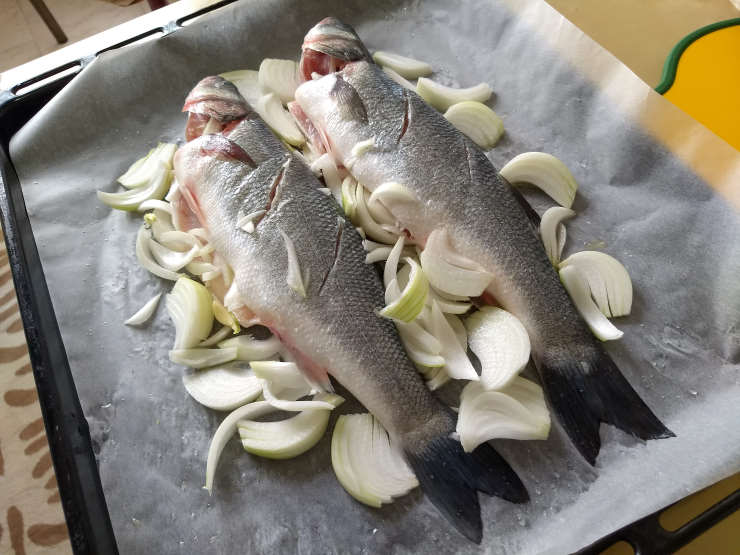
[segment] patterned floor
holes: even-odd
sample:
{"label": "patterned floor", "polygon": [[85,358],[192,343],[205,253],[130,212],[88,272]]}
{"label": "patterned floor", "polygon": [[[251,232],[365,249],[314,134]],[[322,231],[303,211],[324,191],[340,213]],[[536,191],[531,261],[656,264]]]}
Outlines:
{"label": "patterned floor", "polygon": [[72,553],[42,418],[11,274],[5,243],[3,238],[0,242],[0,424],[0,523],[0,553],[17,555],[32,554],[63,554]]}

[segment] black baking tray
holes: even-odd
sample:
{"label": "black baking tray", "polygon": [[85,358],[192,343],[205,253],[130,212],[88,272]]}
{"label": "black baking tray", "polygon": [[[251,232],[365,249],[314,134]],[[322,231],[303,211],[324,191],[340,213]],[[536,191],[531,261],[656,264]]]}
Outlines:
{"label": "black baking tray", "polygon": [[[101,52],[123,47],[154,36],[175,32],[193,18],[236,1],[224,0],[166,25],[151,29],[82,59],[65,64],[12,87],[10,91],[0,91],[0,210],[7,249],[46,431],[72,547],[76,554],[99,553],[115,555],[118,551],[97,467],[87,423],[80,404],[52,304],[27,213],[19,179],[9,155],[9,142],[12,136],[80,71]],[[582,554],[599,553],[618,541],[627,541],[640,554],[671,553],[692,540],[740,508],[740,491],[735,491],[677,530],[669,533],[659,525],[658,518],[664,509],[637,521],[580,550]]]}

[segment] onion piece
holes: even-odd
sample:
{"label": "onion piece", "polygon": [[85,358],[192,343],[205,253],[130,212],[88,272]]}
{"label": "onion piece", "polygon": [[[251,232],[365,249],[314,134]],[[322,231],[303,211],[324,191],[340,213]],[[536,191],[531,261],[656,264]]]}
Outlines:
{"label": "onion piece", "polygon": [[267,360],[275,355],[282,349],[282,345],[277,336],[272,336],[266,339],[260,340],[256,339],[249,335],[243,335],[232,338],[223,341],[218,344],[219,348],[237,348],[237,360],[254,361]]}
{"label": "onion piece", "polygon": [[484,102],[489,99],[492,93],[491,87],[486,83],[481,83],[475,86],[467,88],[455,88],[442,85],[425,77],[421,77],[417,82],[416,91],[425,101],[440,111],[444,111],[454,104],[464,101],[473,101]]}
{"label": "onion piece", "polygon": [[298,411],[310,409],[326,409],[330,410],[334,407],[330,403],[320,400],[304,401],[295,400],[310,393],[314,390],[294,362],[264,361],[252,361],[250,364],[256,376],[263,380],[263,393],[265,400],[277,408],[288,411]]}
{"label": "onion piece", "polygon": [[227,80],[232,82],[237,88],[240,93],[250,106],[255,106],[257,102],[262,94],[261,88],[259,82],[259,72],[255,70],[236,70],[220,74],[220,76]]}
{"label": "onion piece", "polygon": [[304,144],[306,140],[292,116],[282,105],[280,99],[272,92],[261,97],[255,106],[255,110],[270,128],[282,139],[292,146],[299,147]]}
{"label": "onion piece", "polygon": [[394,81],[398,84],[408,90],[416,92],[416,86],[398,73],[392,69],[388,67],[383,67],[383,71]]}
{"label": "onion piece", "polygon": [[256,399],[262,391],[262,386],[260,381],[248,367],[232,366],[228,367],[216,367],[205,370],[200,370],[183,376],[182,381],[188,393],[199,403],[211,409],[223,411],[232,410]]}
{"label": "onion piece", "polygon": [[529,183],[539,188],[559,204],[568,208],[572,206],[578,186],[577,182],[570,171],[564,163],[552,155],[541,152],[527,152],[514,157],[500,170],[500,174],[511,184]]}
{"label": "onion piece", "polygon": [[[304,411],[290,418],[278,421],[268,422],[262,422],[247,420],[240,420],[237,425],[242,444],[245,450],[253,454],[272,459],[287,459],[295,457],[307,451],[318,443],[325,433],[330,418],[330,410],[313,409]],[[333,394],[324,393],[314,396],[314,400],[328,403],[334,407],[338,406],[345,400],[341,397]]]}
{"label": "onion piece", "polygon": [[434,391],[451,380],[452,379],[447,372],[444,367],[439,367],[441,368],[436,368],[425,376],[427,380],[426,383],[427,387],[432,391]]}
{"label": "onion piece", "polygon": [[[390,252],[384,268],[383,278],[385,287],[388,288],[391,282],[396,279],[398,268],[398,264],[400,260],[402,250],[404,246],[405,239],[403,236],[399,236],[395,241],[393,247]],[[389,302],[388,296],[386,292],[386,302]],[[395,297],[389,301],[391,301],[395,301]]]}
{"label": "onion piece", "polygon": [[425,351],[432,355],[438,355],[442,350],[442,345],[438,339],[423,328],[422,326],[415,322],[395,322],[404,344],[411,344],[415,347]]}
{"label": "onion piece", "polygon": [[193,368],[198,369],[206,368],[223,364],[235,360],[238,352],[235,348],[227,349],[192,348],[188,349],[174,349],[169,352],[169,357],[172,362]]}
{"label": "onion piece", "polygon": [[391,503],[393,499],[401,496],[418,486],[418,481],[399,451],[391,441],[387,433],[372,415],[368,414],[341,415],[336,422],[332,437],[331,452],[332,466],[339,482],[350,495],[364,504],[378,508],[383,504]]}
{"label": "onion piece", "polygon": [[340,178],[338,169],[330,154],[325,153],[312,163],[310,167],[314,174],[322,176],[327,187],[331,192],[338,204],[342,205],[342,192],[341,192],[343,180]]}
{"label": "onion piece", "polygon": [[439,306],[441,311],[446,314],[452,314],[459,315],[467,313],[472,307],[472,303],[468,301],[463,301],[449,300],[436,291],[430,286],[427,299],[427,306],[431,305],[432,300],[436,301]]}
{"label": "onion piece", "polygon": [[180,277],[175,284],[170,294],[166,295],[166,308],[175,325],[176,335],[173,349],[177,350],[193,348],[208,336],[213,324],[212,296],[205,286],[186,277]]}
{"label": "onion piece", "polygon": [[151,199],[143,202],[139,205],[138,210],[141,212],[150,210],[161,211],[166,212],[170,217],[173,215],[174,209],[171,203],[163,200],[155,199]]}
{"label": "onion piece", "polygon": [[173,172],[161,161],[157,161],[157,167],[152,171],[149,181],[145,185],[119,193],[113,193],[102,191],[97,191],[97,196],[100,201],[114,209],[129,211],[133,211],[137,210],[142,202],[152,199],[162,199],[168,191]]}
{"label": "onion piece", "polygon": [[208,272],[220,272],[219,268],[213,264],[209,262],[201,262],[196,260],[186,265],[186,270],[192,274],[197,276],[201,276]]}
{"label": "onion piece", "polygon": [[506,388],[499,391],[486,391],[481,383],[470,382],[462,391],[456,430],[465,451],[470,452],[483,442],[493,439],[542,440],[548,438],[550,427],[550,418],[541,387],[533,382],[517,376]]}
{"label": "onion piece", "polygon": [[162,232],[157,240],[164,246],[170,249],[184,252],[194,247],[200,248],[202,246],[198,240],[192,232],[193,230],[186,232],[175,230]]}
{"label": "onion piece", "polygon": [[259,418],[277,410],[268,403],[264,401],[258,401],[242,406],[236,409],[223,420],[217,429],[210,444],[207,457],[205,489],[212,494],[213,483],[216,469],[222,452],[228,441],[237,431],[237,422],[244,419],[255,418]]}
{"label": "onion piece", "polygon": [[259,68],[258,77],[259,84],[262,90],[266,93],[275,93],[282,103],[286,104],[294,99],[296,89],[301,84],[301,80],[297,63],[291,60],[266,58],[262,60]]}
{"label": "onion piece", "polygon": [[379,65],[385,68],[389,68],[396,72],[403,77],[409,79],[414,79],[431,74],[433,70],[429,64],[415,59],[399,55],[391,52],[383,51],[376,51],[372,56],[373,60]]}
{"label": "onion piece", "polygon": [[462,349],[467,352],[469,347],[468,340],[468,333],[466,328],[461,319],[457,316],[453,314],[444,314],[446,320],[455,333],[455,334]]}
{"label": "onion piece", "polygon": [[[405,262],[410,265],[411,271],[408,282],[398,297],[391,302],[379,312],[380,316],[397,320],[404,322],[410,322],[416,318],[425,306],[429,285],[419,264],[413,258],[405,258]],[[400,235],[400,240],[404,237]],[[403,246],[402,241],[399,245]]]}
{"label": "onion piece", "polygon": [[356,213],[356,203],[355,198],[357,183],[350,175],[342,181],[341,188],[341,206],[344,213],[347,217],[354,222]]}
{"label": "onion piece", "polygon": [[[371,214],[376,220],[380,220],[379,215],[384,214],[388,214],[382,219],[389,223],[395,223],[395,218],[393,218],[393,208],[402,205],[406,205],[410,204],[419,205],[418,199],[412,191],[400,183],[394,182],[388,182],[380,185],[371,193],[367,201],[367,207]],[[389,219],[388,215],[392,216]]]}
{"label": "onion piece", "polygon": [[[210,347],[217,344],[233,334],[232,328],[228,326],[222,326],[218,331],[214,333],[206,339],[202,341],[195,346],[199,347]],[[239,358],[237,353],[237,359]]]}
{"label": "onion piece", "polygon": [[152,238],[149,238],[149,249],[155,260],[163,267],[169,270],[176,271],[180,270],[192,261],[200,253],[200,247],[196,245],[186,252],[174,251],[160,244]]}
{"label": "onion piece", "polygon": [[445,118],[457,129],[469,138],[484,150],[489,150],[494,147],[504,132],[504,124],[500,117],[491,109],[481,102],[469,101],[463,101],[452,105],[444,114]]}
{"label": "onion piece", "polygon": [[149,249],[149,243],[150,235],[145,225],[142,225],[137,234],[135,251],[137,259],[142,266],[150,272],[158,276],[169,280],[176,281],[183,275],[161,267],[154,259]]}
{"label": "onion piece", "polygon": [[304,282],[294,244],[292,240],[279,228],[279,231],[284,241],[288,259],[288,267],[286,281],[289,287],[304,298],[307,296]]}
{"label": "onion piece", "polygon": [[149,184],[157,173],[160,163],[164,165],[168,170],[172,170],[172,163],[175,152],[178,145],[169,143],[160,143],[144,157],[137,161],[130,167],[130,169],[116,180],[127,189],[139,188]]}
{"label": "onion piece", "polygon": [[445,368],[450,377],[457,379],[464,379],[473,381],[477,381],[480,379],[468,357],[466,351],[461,345],[455,332],[439,308],[436,302],[433,301],[428,318],[428,330],[439,340],[442,347],[441,355],[445,360]]}
{"label": "onion piece", "polygon": [[241,330],[240,325],[234,314],[228,311],[215,297],[212,302],[212,306],[215,319],[224,326],[227,326],[232,329],[234,334],[238,334]]}
{"label": "onion piece", "polygon": [[558,265],[565,244],[566,234],[566,229],[562,222],[563,220],[571,218],[576,215],[576,212],[568,208],[557,206],[546,210],[541,219],[539,231],[548,257],[553,265]]}
{"label": "onion piece", "polygon": [[136,326],[143,324],[149,320],[155,311],[162,294],[159,293],[145,303],[134,315],[124,322],[125,325]]}
{"label": "onion piece", "polygon": [[236,227],[246,232],[250,233],[254,233],[255,227],[254,220],[263,216],[266,212],[266,210],[262,210],[254,211],[237,219]]}
{"label": "onion piece", "polygon": [[494,277],[475,262],[465,259],[453,251],[448,243],[446,229],[436,229],[428,237],[425,248],[420,255],[421,265],[430,284],[440,291],[471,297],[481,295]]}
{"label": "onion piece", "polygon": [[608,317],[616,317],[630,314],[633,295],[632,284],[628,272],[620,262],[610,255],[596,251],[581,251],[570,256],[559,264],[559,269],[572,266],[576,267],[587,282],[593,297],[602,313]]}
{"label": "onion piece", "polygon": [[500,308],[489,306],[483,306],[467,318],[464,323],[468,333],[468,345],[481,362],[481,374],[480,381],[485,390],[500,389],[508,385],[522,371],[529,361],[530,353],[530,342],[528,334],[521,322],[512,314]]}
{"label": "onion piece", "polygon": [[617,329],[606,317],[600,310],[592,298],[590,289],[588,283],[576,266],[570,265],[559,270],[560,279],[570,296],[577,309],[591,330],[597,338],[603,341],[619,339],[623,336],[623,332]]}
{"label": "onion piece", "polygon": [[369,193],[362,185],[358,183],[355,190],[355,215],[352,221],[363,229],[367,235],[373,239],[392,245],[400,234],[400,230],[389,231],[387,226],[376,222],[371,216],[367,206],[367,201],[369,197]]}

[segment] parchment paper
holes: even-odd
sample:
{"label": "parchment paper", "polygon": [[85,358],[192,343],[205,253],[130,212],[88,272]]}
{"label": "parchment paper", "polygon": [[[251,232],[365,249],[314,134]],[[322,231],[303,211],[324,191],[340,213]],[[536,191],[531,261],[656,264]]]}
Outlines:
{"label": "parchment paper", "polygon": [[[202,553],[263,552],[339,553],[566,552],[580,548],[607,533],[740,469],[739,305],[740,227],[733,209],[681,161],[652,137],[563,52],[576,52],[584,36],[537,0],[518,3],[519,16],[503,4],[481,0],[459,4],[438,0],[408,3],[307,1],[239,2],[159,40],[104,54],[72,82],[14,138],[10,151],[19,173],[53,302],[83,407],[88,418],[112,521],[122,553]],[[568,225],[568,252],[596,246],[622,260],[634,280],[633,314],[616,322],[626,336],[607,347],[628,379],[678,438],[644,443],[602,426],[603,447],[595,469],[582,462],[556,425],[546,442],[495,441],[526,483],[533,501],[516,506],[496,498],[482,498],[485,534],[480,548],[462,539],[418,491],[379,511],[353,501],[335,480],[329,461],[329,435],[314,449],[292,461],[267,461],[244,453],[236,438],[223,453],[213,498],[202,489],[208,441],[223,415],[201,407],[188,397],[180,381],[184,371],[166,358],[175,333],[162,305],[149,328],[135,331],[122,322],[155,293],[170,287],[136,265],[133,246],[139,219],[104,207],[95,199],[95,189],[114,190],[114,179],[158,140],[181,141],[184,119],[179,110],[189,89],[204,75],[240,68],[256,68],[263,57],[297,57],[304,32],[329,13],[353,23],[370,49],[384,48],[428,60],[440,71],[436,78],[465,85],[488,81],[497,93],[491,104],[504,120],[507,134],[489,156],[498,167],[521,151],[544,150],[566,161],[581,185],[575,208],[580,215]],[[553,30],[531,26],[533,13],[558,22]],[[684,137],[708,147],[718,140],[703,131]],[[631,81],[625,90],[635,98],[651,96]],[[738,166],[724,145],[724,164]],[[351,401],[338,412],[359,410]]]}

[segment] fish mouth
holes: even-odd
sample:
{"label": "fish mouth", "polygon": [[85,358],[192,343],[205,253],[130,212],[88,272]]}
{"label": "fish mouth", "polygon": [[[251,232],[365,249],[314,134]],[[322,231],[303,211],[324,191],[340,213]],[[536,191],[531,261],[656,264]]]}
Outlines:
{"label": "fish mouth", "polygon": [[304,39],[300,64],[300,71],[304,80],[311,80],[314,74],[325,75],[341,70],[349,63],[360,60],[371,60],[370,54],[352,27],[333,17],[327,17],[314,26],[307,34]]}

